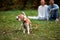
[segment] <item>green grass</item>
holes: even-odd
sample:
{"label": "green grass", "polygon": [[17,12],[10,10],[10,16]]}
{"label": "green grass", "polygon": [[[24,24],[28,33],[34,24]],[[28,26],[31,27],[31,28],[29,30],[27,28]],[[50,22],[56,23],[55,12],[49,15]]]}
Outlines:
{"label": "green grass", "polygon": [[[37,20],[34,20],[30,19],[32,23],[34,29],[33,30],[30,35],[27,35],[27,33],[25,34],[22,33],[22,31],[19,31],[20,26],[20,22],[16,20],[16,16],[20,14],[22,12],[20,11],[24,11],[25,12],[27,16],[37,16],[37,12],[38,14],[37,10],[13,10],[15,11],[0,11],[0,40],[60,40],[60,20],[57,24],[55,21],[47,21],[49,22],[42,20],[44,21],[40,20],[41,21]],[[35,30],[36,23],[38,28],[36,29]],[[4,32],[5,32],[5,33],[4,34]]]}

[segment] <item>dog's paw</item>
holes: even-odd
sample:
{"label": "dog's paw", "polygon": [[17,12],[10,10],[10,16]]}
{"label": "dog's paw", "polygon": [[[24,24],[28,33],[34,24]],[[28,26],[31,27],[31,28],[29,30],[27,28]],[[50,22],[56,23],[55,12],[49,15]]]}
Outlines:
{"label": "dog's paw", "polygon": [[23,34],[25,34],[25,31],[23,31]]}

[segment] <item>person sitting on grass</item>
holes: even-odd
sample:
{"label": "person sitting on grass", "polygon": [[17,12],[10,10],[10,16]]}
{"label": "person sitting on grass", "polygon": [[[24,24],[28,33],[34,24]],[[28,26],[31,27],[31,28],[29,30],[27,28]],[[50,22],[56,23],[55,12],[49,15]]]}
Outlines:
{"label": "person sitting on grass", "polygon": [[49,20],[49,18],[48,7],[45,3],[45,0],[41,0],[40,2],[41,4],[38,8],[38,16],[37,17],[35,16],[28,16],[28,18],[41,20]]}
{"label": "person sitting on grass", "polygon": [[54,0],[50,0],[50,4],[48,8],[50,14],[50,18],[48,19],[53,20],[59,21],[59,17],[58,12],[59,6],[56,4],[54,4]]}

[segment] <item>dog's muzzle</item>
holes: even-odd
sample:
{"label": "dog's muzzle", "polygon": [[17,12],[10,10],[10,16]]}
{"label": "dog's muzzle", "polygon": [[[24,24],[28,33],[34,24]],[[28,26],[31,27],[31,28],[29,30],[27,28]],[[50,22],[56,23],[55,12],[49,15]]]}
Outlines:
{"label": "dog's muzzle", "polygon": [[16,20],[20,20],[19,21],[21,20],[17,17],[19,16],[16,16]]}

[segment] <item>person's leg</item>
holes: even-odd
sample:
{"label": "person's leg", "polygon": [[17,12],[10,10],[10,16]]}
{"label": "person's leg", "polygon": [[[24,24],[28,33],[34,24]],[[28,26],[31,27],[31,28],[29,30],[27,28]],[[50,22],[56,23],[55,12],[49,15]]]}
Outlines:
{"label": "person's leg", "polygon": [[38,20],[46,20],[46,18],[44,17],[38,17]]}
{"label": "person's leg", "polygon": [[55,10],[55,19],[57,23],[59,21],[59,17],[58,10]]}
{"label": "person's leg", "polygon": [[51,20],[55,20],[56,19],[56,15],[55,10],[53,10],[49,19]]}
{"label": "person's leg", "polygon": [[52,15],[54,14],[51,14],[49,20],[53,20],[53,19]]}
{"label": "person's leg", "polygon": [[29,17],[27,18],[34,19],[38,20],[38,16],[27,16]]}
{"label": "person's leg", "polygon": [[45,18],[44,17],[34,16],[28,16],[28,18],[38,20],[45,20]]}
{"label": "person's leg", "polygon": [[52,10],[52,13],[50,17],[50,20],[54,20],[58,21],[59,17],[58,10],[54,10],[53,12]]}
{"label": "person's leg", "polygon": [[56,19],[60,19],[59,18],[58,10],[55,10],[55,15]]}

